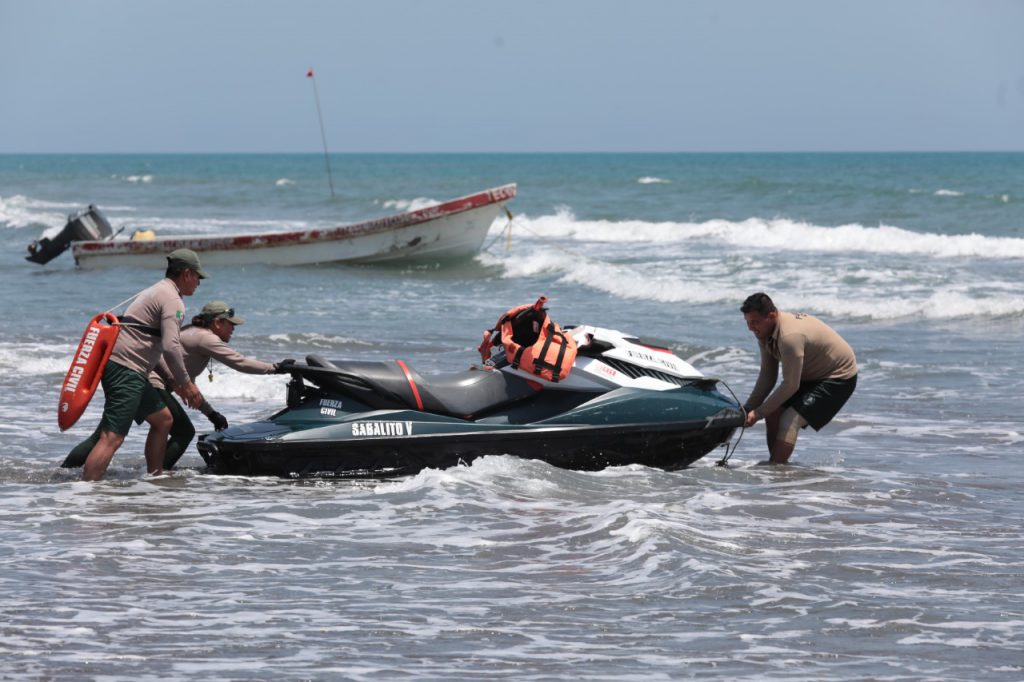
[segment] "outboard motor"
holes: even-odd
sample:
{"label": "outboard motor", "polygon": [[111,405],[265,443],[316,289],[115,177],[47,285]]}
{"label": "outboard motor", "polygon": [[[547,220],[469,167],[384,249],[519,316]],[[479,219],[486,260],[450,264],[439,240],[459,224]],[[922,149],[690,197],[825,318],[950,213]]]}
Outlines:
{"label": "outboard motor", "polygon": [[89,205],[87,209],[76,214],[69,215],[67,224],[53,239],[45,237],[31,243],[28,247],[29,254],[25,259],[40,264],[45,264],[65,251],[73,241],[96,241],[108,238],[112,235],[112,230],[108,221],[95,205]]}

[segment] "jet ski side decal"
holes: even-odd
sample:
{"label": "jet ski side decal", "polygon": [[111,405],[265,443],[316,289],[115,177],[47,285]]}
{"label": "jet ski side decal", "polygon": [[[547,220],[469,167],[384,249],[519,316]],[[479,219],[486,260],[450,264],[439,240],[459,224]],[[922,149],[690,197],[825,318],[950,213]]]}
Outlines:
{"label": "jet ski side decal", "polygon": [[342,401],[331,399],[321,399],[319,402],[321,415],[334,417],[337,416],[337,410],[342,408]]}
{"label": "jet ski side decal", "polygon": [[402,422],[396,421],[363,421],[352,423],[352,436],[374,437],[381,436],[387,437],[402,436],[410,436],[414,433],[412,426],[413,422],[409,421]]}

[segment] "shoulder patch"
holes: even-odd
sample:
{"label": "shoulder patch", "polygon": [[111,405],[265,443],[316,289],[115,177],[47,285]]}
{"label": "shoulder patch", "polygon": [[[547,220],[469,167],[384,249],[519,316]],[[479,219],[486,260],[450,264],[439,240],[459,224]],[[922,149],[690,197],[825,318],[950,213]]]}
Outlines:
{"label": "shoulder patch", "polygon": [[180,321],[181,320],[183,319],[183,313],[181,310],[177,310],[175,314],[176,319]]}

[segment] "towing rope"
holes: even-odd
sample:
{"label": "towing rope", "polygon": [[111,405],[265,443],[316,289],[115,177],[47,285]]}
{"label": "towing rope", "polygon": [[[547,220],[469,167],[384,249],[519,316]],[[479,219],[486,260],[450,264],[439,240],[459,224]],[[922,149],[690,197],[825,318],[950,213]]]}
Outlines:
{"label": "towing rope", "polygon": [[[729,459],[735,452],[743,436],[746,429],[746,412],[741,406],[741,413],[743,417],[743,422],[740,428],[740,433],[732,447],[727,444],[725,448],[726,452],[724,456],[716,464],[721,467],[726,467]],[[719,380],[722,385],[726,387],[735,402],[740,404],[735,394],[729,385],[724,380]]]}
{"label": "towing rope", "polygon": [[549,237],[542,235],[528,227],[517,221],[511,212],[507,207],[503,207],[508,219],[507,224],[497,236],[489,243],[482,250],[489,250],[503,235],[506,236],[506,250],[511,250],[512,230],[513,225],[529,233],[534,237],[539,240],[547,243],[549,247],[584,261],[595,262],[593,259],[573,250],[564,247],[556,243]]}
{"label": "towing rope", "polygon": [[112,307],[106,311],[111,313],[121,307],[129,303],[139,296],[143,292],[139,292]]}
{"label": "towing rope", "polygon": [[507,207],[503,207],[508,219],[508,221],[499,234],[486,245],[483,248],[483,250],[489,250],[503,235],[506,236],[506,250],[511,250],[511,241],[512,227],[514,219],[512,214]]}
{"label": "towing rope", "polygon": [[[115,315],[119,320],[112,325],[114,326],[131,327],[136,328],[148,334],[155,336],[160,336],[160,329],[147,326],[138,321],[131,318],[123,318],[119,315]],[[110,308],[105,312],[113,314],[114,311],[131,302],[143,292],[139,292]]]}

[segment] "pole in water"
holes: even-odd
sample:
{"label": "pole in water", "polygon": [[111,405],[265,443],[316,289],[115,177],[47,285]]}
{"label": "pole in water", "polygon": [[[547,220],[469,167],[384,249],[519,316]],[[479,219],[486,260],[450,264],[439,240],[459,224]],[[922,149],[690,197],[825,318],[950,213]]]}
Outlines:
{"label": "pole in water", "polygon": [[324,151],[325,163],[328,176],[332,199],[335,195],[333,181],[329,159],[328,151],[325,132],[317,88],[314,73],[314,71],[311,67],[307,72],[307,78],[312,79],[315,99]]}

